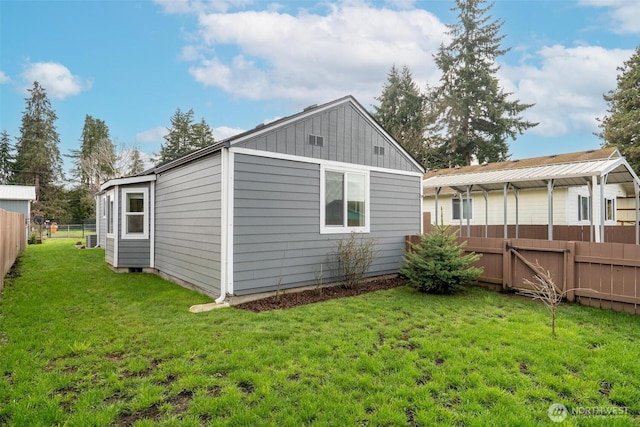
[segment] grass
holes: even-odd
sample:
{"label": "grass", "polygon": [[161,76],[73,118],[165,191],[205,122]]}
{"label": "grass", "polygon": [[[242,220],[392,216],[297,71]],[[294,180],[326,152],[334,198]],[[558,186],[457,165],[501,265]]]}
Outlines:
{"label": "grass", "polygon": [[[285,426],[314,425],[426,426],[553,425],[546,413],[552,403],[563,403],[570,413],[562,425],[632,426],[640,423],[640,317],[575,305],[560,306],[556,338],[551,336],[549,315],[543,305],[475,288],[459,296],[428,296],[405,287],[280,311],[256,313],[231,308],[196,314],[189,313],[187,307],[210,299],[147,274],[117,275],[106,268],[103,250],[76,250],[73,240],[55,240],[29,247],[20,262],[21,277],[8,280],[0,306],[0,425],[69,426],[135,425],[140,426],[262,425]],[[593,409],[623,411],[616,416],[593,416]]]}

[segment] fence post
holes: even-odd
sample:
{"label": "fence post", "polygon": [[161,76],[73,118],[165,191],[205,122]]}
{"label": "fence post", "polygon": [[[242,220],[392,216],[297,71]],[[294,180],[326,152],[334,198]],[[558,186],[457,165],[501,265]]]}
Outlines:
{"label": "fence post", "polygon": [[576,287],[575,280],[575,257],[576,241],[568,241],[567,244],[567,251],[564,258],[565,262],[565,286],[566,297],[569,302],[575,302],[575,292],[572,290]]}
{"label": "fence post", "polygon": [[503,269],[503,273],[502,288],[504,293],[511,285],[511,258],[510,249],[509,249],[511,241],[507,239],[504,239],[502,249],[503,247],[502,259]]}

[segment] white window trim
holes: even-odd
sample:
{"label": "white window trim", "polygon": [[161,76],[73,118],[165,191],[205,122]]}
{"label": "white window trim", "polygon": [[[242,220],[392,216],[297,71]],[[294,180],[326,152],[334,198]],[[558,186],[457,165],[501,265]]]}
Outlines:
{"label": "white window trim", "polygon": [[[616,198],[612,197],[605,197],[604,202],[604,208],[605,222],[612,223],[616,223],[616,213],[617,209],[616,204]],[[608,202],[611,202],[612,206],[612,218],[608,218],[607,216],[608,212],[607,205],[608,207]]]}
{"label": "white window trim", "polygon": [[107,216],[107,208],[106,204],[107,200],[107,196],[105,195],[103,196],[102,197],[102,208],[103,206],[102,213],[102,218],[106,218]]}
{"label": "white window trim", "polygon": [[[117,231],[117,204],[115,198],[115,191],[111,189],[107,194],[105,198],[106,210],[106,216],[105,214],[106,222],[106,234],[108,238],[115,238]],[[112,223],[112,229],[109,233],[109,223],[110,215],[114,217],[110,219]],[[110,210],[110,206],[107,205],[113,202],[113,210]]]}
{"label": "white window trim", "polygon": [[[578,194],[578,222],[581,223],[590,223],[591,221],[592,214],[591,209],[591,203],[590,196],[581,194]],[[583,218],[582,215],[582,199],[587,199],[588,207],[588,218]]]}
{"label": "white window trim", "polygon": [[[149,191],[147,187],[136,188],[130,187],[132,188],[123,188],[121,192],[121,202],[122,210],[121,214],[122,220],[122,224],[121,239],[125,240],[128,239],[133,239],[144,240],[149,238]],[[126,230],[127,217],[126,206],[126,201],[127,195],[133,193],[143,193],[143,233],[127,233]]]}
{"label": "white window trim", "polygon": [[[452,221],[461,221],[459,220],[465,221],[468,219],[464,217],[464,201],[469,200],[471,203],[471,209],[469,221],[473,221],[474,217],[474,207],[473,198],[471,197],[467,198],[466,196],[461,199],[457,197],[452,198],[451,208],[451,215]],[[454,215],[455,212],[454,207],[455,200],[456,202],[461,203],[460,208],[460,216],[463,218],[455,218]]]}
{"label": "white window trim", "polygon": [[[370,207],[371,203],[370,186],[370,171],[358,168],[338,167],[323,165],[321,163],[320,172],[320,234],[341,234],[354,232],[361,233],[370,233]],[[337,226],[329,226],[325,225],[326,208],[325,205],[325,172],[334,172],[363,175],[365,179],[365,226],[361,227]],[[345,207],[347,201],[345,199]]]}

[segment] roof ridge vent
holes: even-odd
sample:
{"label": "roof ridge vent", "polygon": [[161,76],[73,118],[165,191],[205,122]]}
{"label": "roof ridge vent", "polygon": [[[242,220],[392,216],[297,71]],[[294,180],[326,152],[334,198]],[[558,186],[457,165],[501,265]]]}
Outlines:
{"label": "roof ridge vent", "polygon": [[304,108],[303,111],[307,111],[309,110],[317,107],[317,104],[314,104],[310,105]]}

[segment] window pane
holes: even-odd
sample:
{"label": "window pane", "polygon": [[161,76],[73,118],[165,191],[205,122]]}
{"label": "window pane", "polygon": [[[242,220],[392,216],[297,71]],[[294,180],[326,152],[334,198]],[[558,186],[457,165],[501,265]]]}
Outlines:
{"label": "window pane", "polygon": [[107,232],[111,234],[112,232],[113,234],[113,222],[114,206],[114,202],[108,196],[107,200],[108,208],[108,228]]}
{"label": "window pane", "polygon": [[143,193],[127,193],[127,201],[126,212],[137,212],[141,213],[144,212]]}
{"label": "window pane", "polygon": [[606,199],[606,220],[614,220],[614,200],[612,199]]}
{"label": "window pane", "polygon": [[348,226],[353,227],[365,227],[365,176],[358,174],[350,174],[347,176],[348,218]]}
{"label": "window pane", "polygon": [[470,199],[463,199],[463,219],[471,219],[472,217],[471,212],[472,214],[472,200]]}
{"label": "window pane", "polygon": [[126,233],[144,233],[144,215],[127,215],[127,228]]}
{"label": "window pane", "polygon": [[579,220],[588,220],[590,219],[589,212],[589,197],[579,196],[579,204],[580,202],[579,211]]}
{"label": "window pane", "polygon": [[452,199],[452,219],[457,220],[461,219],[460,218],[460,200],[458,199]]}
{"label": "window pane", "polygon": [[325,225],[344,226],[344,176],[342,173],[326,171],[325,176]]}

